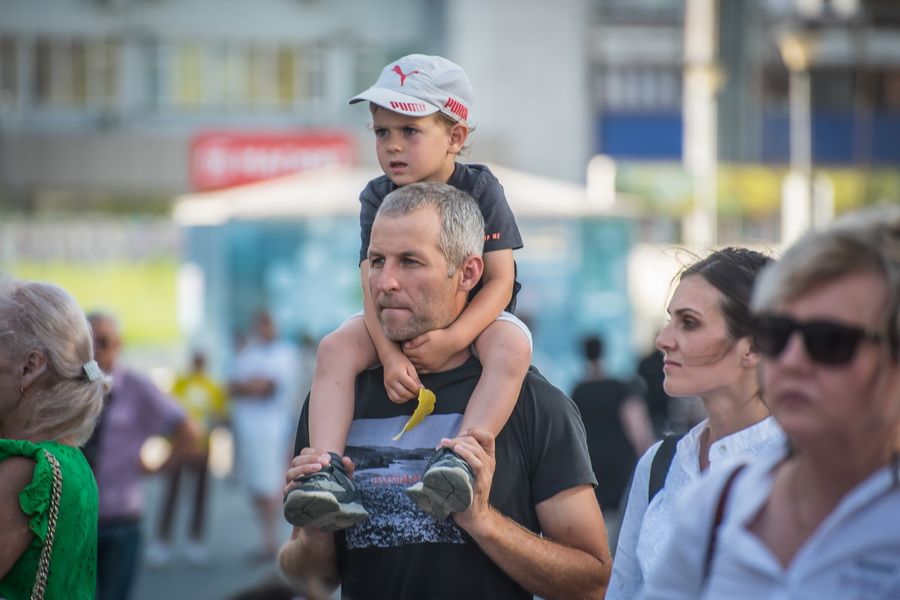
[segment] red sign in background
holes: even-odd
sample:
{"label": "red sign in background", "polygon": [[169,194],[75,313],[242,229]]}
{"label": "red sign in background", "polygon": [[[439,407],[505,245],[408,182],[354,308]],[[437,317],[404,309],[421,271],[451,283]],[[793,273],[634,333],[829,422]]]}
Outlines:
{"label": "red sign in background", "polygon": [[344,132],[310,131],[284,134],[262,134],[227,132],[208,132],[197,135],[191,142],[191,181],[194,188],[202,191],[230,187],[328,165],[353,165],[355,160],[354,138]]}

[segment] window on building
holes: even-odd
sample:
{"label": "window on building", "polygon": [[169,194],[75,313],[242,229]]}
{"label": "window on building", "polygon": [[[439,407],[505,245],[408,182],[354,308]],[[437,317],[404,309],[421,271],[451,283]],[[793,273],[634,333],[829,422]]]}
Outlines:
{"label": "window on building", "polygon": [[682,102],[682,73],[680,68],[675,66],[664,66],[646,65],[640,66],[630,65],[628,66],[607,66],[601,69],[595,78],[595,95],[601,110],[608,111],[641,112],[654,112],[679,110]]}
{"label": "window on building", "polygon": [[18,51],[16,39],[11,37],[0,37],[0,112],[7,106],[16,103],[20,96],[18,80],[19,76],[18,61]]}
{"label": "window on building", "polygon": [[854,105],[857,74],[856,69],[848,68],[821,68],[812,70],[811,87],[813,110],[832,111],[851,111]]}
{"label": "window on building", "polygon": [[55,109],[105,108],[113,107],[117,101],[119,72],[118,57],[119,43],[113,40],[40,38],[33,44],[33,95],[35,103],[39,107]]}
{"label": "window on building", "polygon": [[782,65],[777,66],[767,66],[763,69],[762,78],[762,91],[763,107],[765,111],[786,112],[789,106],[789,97],[788,70]]}
{"label": "window on building", "polygon": [[880,82],[881,91],[876,107],[894,113],[900,113],[900,70],[896,69],[881,72]]}
{"label": "window on building", "polygon": [[151,86],[157,99],[156,106],[177,110],[220,110],[224,109],[245,110],[291,110],[315,99],[323,87],[317,82],[323,71],[317,66],[320,59],[318,51],[314,46],[248,44],[224,42],[208,44],[193,42],[158,43],[151,52]]}

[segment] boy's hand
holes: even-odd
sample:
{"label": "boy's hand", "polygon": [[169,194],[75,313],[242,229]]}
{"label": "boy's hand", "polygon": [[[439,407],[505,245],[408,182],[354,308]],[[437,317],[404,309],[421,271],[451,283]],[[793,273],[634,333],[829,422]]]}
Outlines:
{"label": "boy's hand", "polygon": [[408,358],[397,352],[397,356],[384,363],[384,386],[390,400],[395,403],[402,404],[418,396],[419,389],[423,387],[419,379],[415,368]]}
{"label": "boy's hand", "polygon": [[424,373],[434,372],[445,364],[451,357],[462,349],[456,338],[447,328],[431,330],[403,343],[401,347],[405,355],[419,372]]}

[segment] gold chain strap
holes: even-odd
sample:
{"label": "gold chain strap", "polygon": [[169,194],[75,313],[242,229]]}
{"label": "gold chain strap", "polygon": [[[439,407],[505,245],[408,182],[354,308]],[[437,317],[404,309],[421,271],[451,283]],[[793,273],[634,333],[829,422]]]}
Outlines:
{"label": "gold chain strap", "polygon": [[55,533],[60,501],[62,484],[62,476],[59,462],[49,451],[43,450],[46,458],[51,465],[53,472],[53,478],[51,494],[50,509],[48,520],[48,527],[45,542],[42,548],[34,586],[30,600],[43,600],[49,573],[52,550]]}

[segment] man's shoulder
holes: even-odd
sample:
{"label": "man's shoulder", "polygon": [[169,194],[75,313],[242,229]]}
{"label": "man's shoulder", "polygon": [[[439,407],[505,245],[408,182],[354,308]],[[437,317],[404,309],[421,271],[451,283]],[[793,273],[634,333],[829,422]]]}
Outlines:
{"label": "man's shoulder", "polygon": [[570,400],[568,395],[550,382],[532,364],[527,373],[523,385],[523,393],[527,392],[534,396],[537,403],[557,403]]}
{"label": "man's shoulder", "polygon": [[518,416],[528,422],[535,422],[541,424],[548,424],[553,423],[562,424],[569,421],[578,414],[577,408],[570,396],[547,380],[535,367],[531,366],[525,377],[513,414]]}

